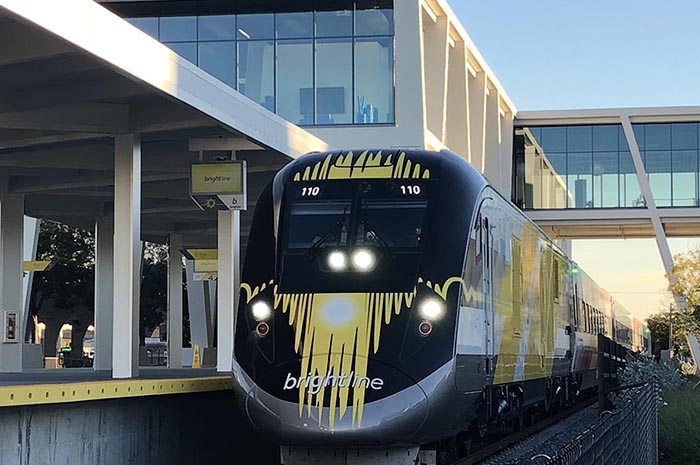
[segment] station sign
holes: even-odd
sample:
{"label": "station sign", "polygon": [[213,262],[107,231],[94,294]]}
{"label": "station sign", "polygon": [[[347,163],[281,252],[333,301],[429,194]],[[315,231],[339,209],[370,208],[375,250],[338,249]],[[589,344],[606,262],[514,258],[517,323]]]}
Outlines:
{"label": "station sign", "polygon": [[190,195],[194,202],[204,211],[231,210],[247,210],[247,190],[246,161],[234,161],[211,163],[197,163],[191,165],[190,178]]}
{"label": "station sign", "polygon": [[181,249],[182,255],[186,258],[194,262],[194,273],[193,277],[194,281],[214,281],[217,279],[218,265],[218,249]]}

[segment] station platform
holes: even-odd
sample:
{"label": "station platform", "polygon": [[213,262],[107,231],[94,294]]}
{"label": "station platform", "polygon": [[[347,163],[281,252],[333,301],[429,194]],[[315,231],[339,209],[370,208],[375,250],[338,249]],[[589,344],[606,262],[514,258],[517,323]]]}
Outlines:
{"label": "station platform", "polygon": [[151,396],[192,393],[228,390],[232,388],[232,380],[229,374],[219,373],[214,369],[172,369],[156,367],[140,368],[138,377],[127,379],[113,379],[111,371],[96,371],[90,368],[72,368],[53,370],[32,370],[15,374],[1,374],[0,379],[0,407],[50,404]]}

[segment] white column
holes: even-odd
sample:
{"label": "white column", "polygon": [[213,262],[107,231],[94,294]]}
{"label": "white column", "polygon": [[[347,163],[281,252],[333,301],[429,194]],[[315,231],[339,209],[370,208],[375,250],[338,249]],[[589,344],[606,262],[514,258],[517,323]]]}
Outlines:
{"label": "white column", "polygon": [[138,135],[115,136],[114,240],[113,315],[113,378],[128,378],[138,376],[138,354],[139,302],[141,248],[140,231],[141,209],[141,154],[140,139]]}
{"label": "white column", "polygon": [[170,368],[182,368],[182,357],[183,301],[182,256],[180,250],[182,247],[182,236],[174,234],[170,236],[169,244],[168,263],[168,311],[167,320],[168,364]]}
{"label": "white column", "polygon": [[114,280],[114,217],[110,214],[97,218],[95,235],[96,240],[95,265],[95,350],[94,370],[112,370],[113,330],[113,306],[114,294],[113,290]]}
{"label": "white column", "polygon": [[[23,311],[22,307],[23,247],[24,197],[19,195],[0,194],[0,332],[0,372],[22,372],[22,351],[24,335],[22,331]],[[14,330],[17,342],[11,343],[5,343],[5,311],[17,313],[14,322]]]}
{"label": "white column", "polygon": [[474,167],[483,172],[484,168],[484,149],[486,141],[486,93],[487,89],[486,74],[482,71],[477,71],[476,77],[469,75],[467,79],[468,83],[469,99],[469,115],[470,157],[470,161]]}
{"label": "white column", "polygon": [[499,94],[497,88],[489,89],[489,93],[486,99],[486,115],[485,128],[486,134],[485,145],[485,149],[483,157],[483,173],[494,187],[500,190],[501,162],[500,146],[501,144],[501,132],[500,125],[501,121],[499,111]]}
{"label": "white column", "polygon": [[217,372],[230,372],[232,368],[234,333],[234,316],[237,308],[240,285],[239,253],[240,249],[240,211],[220,211],[218,215],[218,287],[217,302],[218,306],[217,317]]}

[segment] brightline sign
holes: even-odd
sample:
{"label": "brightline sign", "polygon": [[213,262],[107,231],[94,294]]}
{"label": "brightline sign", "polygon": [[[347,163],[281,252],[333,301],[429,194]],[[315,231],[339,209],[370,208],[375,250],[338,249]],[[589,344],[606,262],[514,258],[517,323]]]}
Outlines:
{"label": "brightline sign", "polygon": [[246,161],[236,161],[213,163],[197,163],[191,165],[190,180],[190,195],[202,210],[246,210]]}

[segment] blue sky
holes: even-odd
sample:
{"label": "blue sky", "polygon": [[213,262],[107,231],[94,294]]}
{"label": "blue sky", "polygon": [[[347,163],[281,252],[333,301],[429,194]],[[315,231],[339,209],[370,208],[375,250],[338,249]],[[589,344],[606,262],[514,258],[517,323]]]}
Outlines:
{"label": "blue sky", "polygon": [[518,1],[513,0],[451,0],[450,3],[478,48],[499,78],[519,110],[637,106],[700,105],[700,3],[696,0],[653,1],[649,0],[589,0],[583,1],[549,0]]}
{"label": "blue sky", "polygon": [[[589,0],[585,1],[549,0],[518,1],[514,0],[450,0],[451,5],[479,50],[494,71],[519,110],[655,106],[700,105],[700,3],[696,0],[653,1],[649,0]],[[642,318],[666,307],[668,299],[665,289],[667,284],[657,246],[653,239],[632,240],[574,241],[573,257],[595,280],[610,291],[631,311]],[[697,239],[674,239],[669,242],[674,254],[697,248],[700,243]]]}

